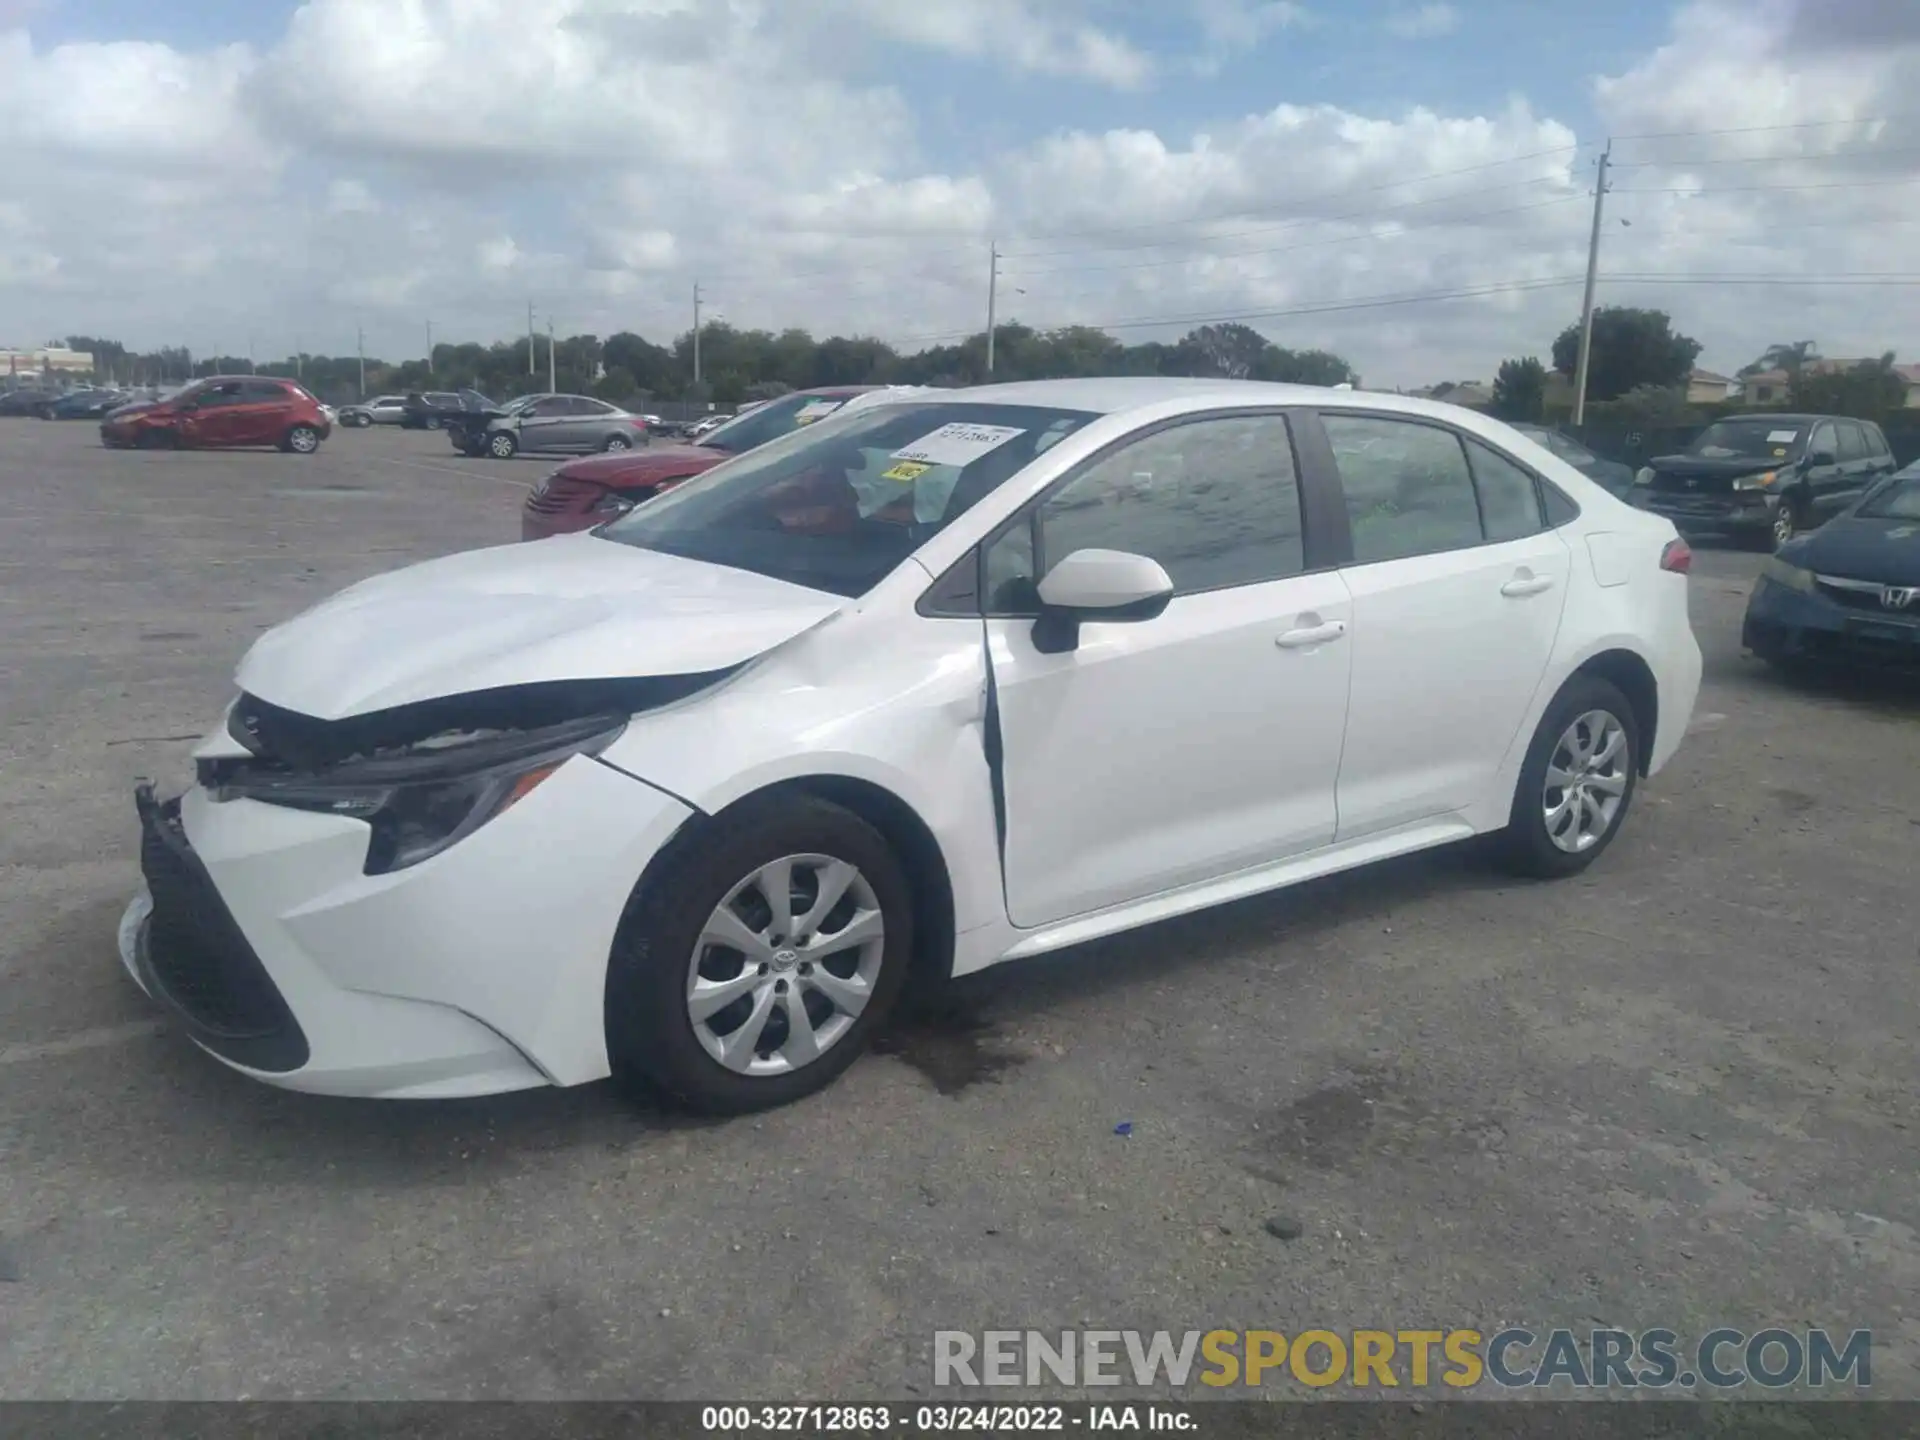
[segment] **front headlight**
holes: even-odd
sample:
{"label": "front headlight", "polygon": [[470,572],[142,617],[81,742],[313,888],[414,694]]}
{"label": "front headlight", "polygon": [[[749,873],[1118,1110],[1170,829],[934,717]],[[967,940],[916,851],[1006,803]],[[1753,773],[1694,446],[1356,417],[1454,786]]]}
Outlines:
{"label": "front headlight", "polygon": [[1655,471],[1650,467],[1641,467],[1634,475],[1633,483],[1637,486],[1651,486],[1655,477]]}
{"label": "front headlight", "polygon": [[1769,490],[1778,482],[1779,471],[1769,471],[1754,475],[1742,476],[1733,480],[1732,487],[1736,492]]}
{"label": "front headlight", "polygon": [[1810,570],[1800,567],[1778,556],[1773,556],[1766,561],[1761,572],[1763,578],[1777,585],[1803,593],[1812,593],[1814,589],[1814,577]]}
{"label": "front headlight", "polygon": [[481,733],[476,736],[437,737],[396,753],[371,756],[304,773],[243,770],[214,784],[216,800],[247,798],[291,808],[345,816],[365,821],[372,831],[363,869],[368,875],[389,873],[411,867],[453,846],[522,799],[576,755],[597,755],[623,732],[627,717],[600,716],[530,731]]}

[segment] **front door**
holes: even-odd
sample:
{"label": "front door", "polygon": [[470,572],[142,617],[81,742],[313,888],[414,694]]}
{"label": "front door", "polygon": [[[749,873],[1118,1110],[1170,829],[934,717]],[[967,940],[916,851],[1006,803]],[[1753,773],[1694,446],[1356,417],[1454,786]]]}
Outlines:
{"label": "front door", "polygon": [[[1142,898],[1326,845],[1335,831],[1334,791],[1347,706],[1350,602],[1338,572],[1307,573],[1299,488],[1287,419],[1273,413],[1211,417],[1169,426],[1097,458],[1050,493],[1023,523],[1002,533],[986,552],[987,636],[1003,754],[1006,898],[1013,923],[1030,928]],[[1077,650],[1046,654],[1033,646],[1030,586],[1050,562],[1089,547],[1150,555],[1167,569],[1178,589],[1166,612],[1148,622],[1083,624]]]}
{"label": "front door", "polygon": [[564,449],[571,419],[571,402],[568,397],[550,396],[534,402],[521,411],[519,419],[518,436],[520,448],[530,451],[554,451]]}
{"label": "front door", "polygon": [[191,446],[218,447],[233,444],[242,397],[240,381],[228,381],[206,389],[197,396],[195,408],[183,417],[179,427],[183,440]]}
{"label": "front door", "polygon": [[1338,785],[1339,837],[1343,841],[1460,811],[1487,797],[1512,744],[1525,742],[1521,729],[1550,661],[1569,585],[1573,556],[1562,536],[1546,527],[1543,499],[1533,476],[1511,458],[1441,425],[1381,415],[1325,413],[1322,418],[1339,472],[1352,531],[1354,563],[1342,573],[1353,597],[1352,689]]}

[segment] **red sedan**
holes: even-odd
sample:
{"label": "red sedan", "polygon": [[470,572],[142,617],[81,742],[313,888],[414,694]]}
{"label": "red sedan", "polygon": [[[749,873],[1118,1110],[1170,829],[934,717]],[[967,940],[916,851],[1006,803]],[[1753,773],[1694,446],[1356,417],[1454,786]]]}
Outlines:
{"label": "red sedan", "polygon": [[736,455],[763,445],[828,415],[855,397],[885,386],[842,386],[795,392],[754,408],[690,444],[651,444],[639,449],[584,458],[562,466],[529,496],[522,513],[522,539],[533,540],[592,528]]}
{"label": "red sedan", "polygon": [[317,399],[294,381],[264,376],[210,377],[165,400],[125,407],[110,412],[101,425],[102,443],[114,448],[228,448],[273,446],[290,453],[312,454],[331,431],[331,424]]}

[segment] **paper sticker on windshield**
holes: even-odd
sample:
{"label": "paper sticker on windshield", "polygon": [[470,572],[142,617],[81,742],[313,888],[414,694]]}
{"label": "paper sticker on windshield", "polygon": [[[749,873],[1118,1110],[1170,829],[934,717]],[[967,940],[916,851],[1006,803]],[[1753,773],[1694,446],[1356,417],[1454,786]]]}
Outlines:
{"label": "paper sticker on windshield", "polygon": [[944,465],[963,468],[1024,432],[1021,428],[1000,426],[951,423],[892,453],[893,460],[921,463],[931,466]]}
{"label": "paper sticker on windshield", "polygon": [[881,472],[881,478],[901,482],[911,482],[936,467],[930,464],[914,461],[903,461]]}
{"label": "paper sticker on windshield", "polygon": [[838,410],[846,402],[838,400],[813,400],[804,405],[795,413],[794,419],[795,425],[805,425],[813,423]]}
{"label": "paper sticker on windshield", "polygon": [[1789,445],[1797,439],[1797,430],[1788,429],[1786,430],[1776,430],[1769,433],[1767,437],[1767,443],[1771,445]]}

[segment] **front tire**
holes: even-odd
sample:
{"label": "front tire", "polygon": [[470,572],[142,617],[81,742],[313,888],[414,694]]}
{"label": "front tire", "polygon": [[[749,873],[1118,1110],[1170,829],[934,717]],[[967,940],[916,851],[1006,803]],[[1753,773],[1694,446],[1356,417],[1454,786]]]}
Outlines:
{"label": "front tire", "polygon": [[443,422],[440,416],[434,415],[430,415],[424,419],[424,428],[430,431],[435,431],[440,430],[443,426]]}
{"label": "front tire", "polygon": [[517,438],[511,431],[499,431],[488,437],[485,447],[487,453],[496,459],[504,460],[513,458],[519,448]]}
{"label": "front tire", "polygon": [[616,1077],[662,1091],[692,1110],[736,1115],[785,1104],[826,1087],[853,1062],[902,991],[913,950],[911,889],[899,860],[880,832],[849,810],[803,794],[788,793],[740,806],[668,858],[630,902],[611,953],[606,994],[607,1041]]}
{"label": "front tire", "polygon": [[1642,752],[1637,715],[1620,688],[1596,675],[1575,675],[1550,704],[1535,733],[1520,771],[1507,828],[1499,837],[1500,858],[1512,871],[1540,879],[1566,878],[1585,870],[1612,842],[1625,821],[1635,791]]}

